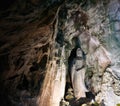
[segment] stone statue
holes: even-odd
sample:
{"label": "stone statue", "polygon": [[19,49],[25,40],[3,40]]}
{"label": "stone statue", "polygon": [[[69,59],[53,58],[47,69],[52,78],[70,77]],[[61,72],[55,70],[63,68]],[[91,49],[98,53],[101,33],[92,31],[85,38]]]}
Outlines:
{"label": "stone statue", "polygon": [[82,48],[77,48],[76,52],[76,56],[73,60],[73,64],[71,68],[71,80],[73,88],[75,98],[78,99],[81,97],[86,97],[85,92],[87,92],[88,91],[86,87],[84,82],[85,74],[85,70],[84,65],[85,67],[85,61],[82,50],[80,49]]}

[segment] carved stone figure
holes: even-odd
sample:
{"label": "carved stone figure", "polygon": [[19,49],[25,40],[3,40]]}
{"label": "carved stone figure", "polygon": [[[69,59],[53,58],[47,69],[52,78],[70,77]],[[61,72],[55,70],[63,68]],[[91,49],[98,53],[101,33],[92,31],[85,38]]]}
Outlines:
{"label": "carved stone figure", "polygon": [[88,91],[86,87],[85,86],[84,80],[85,76],[85,68],[84,67],[85,63],[83,53],[81,49],[79,48],[77,48],[76,52],[76,56],[73,60],[73,65],[71,69],[71,78],[74,94],[75,98],[78,99],[81,97],[86,97],[85,92],[87,92]]}

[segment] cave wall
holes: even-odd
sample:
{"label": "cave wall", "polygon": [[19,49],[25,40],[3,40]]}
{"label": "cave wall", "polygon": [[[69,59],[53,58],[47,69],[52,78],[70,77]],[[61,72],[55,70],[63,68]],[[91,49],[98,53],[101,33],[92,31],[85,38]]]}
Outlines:
{"label": "cave wall", "polygon": [[[119,50],[119,43],[118,45],[119,39],[119,31],[119,27],[117,19],[118,12],[117,8],[119,8],[119,1],[99,1],[95,3],[86,2],[86,5],[73,2],[64,4],[66,5],[61,6],[61,9],[59,13],[58,32],[56,39],[58,44],[63,47],[65,45],[65,49],[66,59],[68,59],[72,50],[77,47],[77,48],[80,47],[84,53],[86,58],[85,63],[85,68],[86,74],[85,79],[86,85],[91,92],[95,95],[95,98],[96,102],[101,103],[104,101],[105,106],[113,106],[118,104],[119,102],[119,86],[118,82],[119,76],[118,65],[116,65],[116,60],[119,57],[115,58],[113,54],[117,54]],[[116,10],[116,15],[114,15],[114,12],[112,12]],[[55,95],[55,99],[59,96]],[[69,67],[68,64],[65,66]],[[117,73],[117,77],[116,75],[115,73]],[[57,86],[56,84],[53,86]],[[110,33],[112,32],[113,34]]]}
{"label": "cave wall", "polygon": [[[34,0],[33,1],[29,1],[25,0],[21,1],[9,1],[10,3],[8,6],[6,5],[7,1],[5,2],[0,4],[7,6],[3,9],[0,10],[0,18],[1,16],[0,25],[0,33],[1,31],[0,38],[1,36],[0,45],[0,85],[1,83],[0,90],[1,90],[0,95],[1,101],[1,105],[6,106],[11,104],[11,106],[16,105],[14,106],[23,105],[37,105],[36,101],[43,84],[42,84],[45,76],[48,65],[48,61],[51,60],[52,55],[51,51],[53,50],[54,28],[54,19],[59,3],[57,4],[52,1],[45,1],[47,2]],[[53,3],[54,7],[52,8],[50,7]]]}
{"label": "cave wall", "polygon": [[[59,106],[61,101],[65,99],[66,95],[67,83],[71,84],[70,76],[74,58],[76,57],[76,49],[80,47],[84,55],[84,70],[81,74],[76,77],[83,78],[82,85],[85,83],[88,91],[92,92],[95,96],[95,101],[100,104],[102,101],[107,106],[114,106],[119,103],[120,99],[119,95],[120,91],[119,76],[119,30],[120,29],[119,22],[119,10],[120,4],[119,0],[106,0],[102,1],[94,0],[88,0],[82,1],[74,0],[76,1],[48,0],[45,1],[41,0],[29,0],[31,1],[23,0],[22,2],[19,0],[16,1],[10,0],[6,6],[1,7],[0,14],[1,19],[0,22],[0,38],[0,66],[1,70],[0,75],[0,80],[1,88],[0,97],[2,101],[3,106],[6,106],[6,102],[12,105],[18,106],[19,105],[23,105],[55,106]],[[3,101],[3,97],[7,99]],[[66,106],[69,104],[67,101]],[[79,66],[82,63],[78,63]],[[4,6],[6,4],[3,2]]]}

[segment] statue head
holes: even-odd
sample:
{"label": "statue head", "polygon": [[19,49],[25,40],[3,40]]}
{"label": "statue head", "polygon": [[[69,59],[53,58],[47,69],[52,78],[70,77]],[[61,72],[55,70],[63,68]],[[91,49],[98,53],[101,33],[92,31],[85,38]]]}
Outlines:
{"label": "statue head", "polygon": [[78,57],[82,58],[83,56],[83,54],[81,48],[77,48],[76,53],[76,57]]}

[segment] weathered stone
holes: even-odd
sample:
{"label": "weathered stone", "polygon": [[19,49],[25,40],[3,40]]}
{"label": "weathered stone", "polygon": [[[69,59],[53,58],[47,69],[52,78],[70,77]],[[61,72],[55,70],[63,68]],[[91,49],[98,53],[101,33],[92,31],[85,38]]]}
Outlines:
{"label": "weathered stone", "polygon": [[99,40],[95,37],[94,36],[90,38],[89,45],[89,53],[94,53],[96,50],[100,45],[100,44]]}
{"label": "weathered stone", "polygon": [[87,54],[89,49],[89,47],[90,35],[88,31],[83,32],[82,34],[80,34],[78,38],[79,38],[81,47],[85,54]]}
{"label": "weathered stone", "polygon": [[65,96],[65,99],[69,101],[75,98],[73,97],[75,96],[68,94],[70,95]]}
{"label": "weathered stone", "polygon": [[[119,103],[120,99],[120,43],[120,4],[120,0],[106,0],[102,1],[76,0],[48,0],[44,1],[36,0],[16,0],[18,1],[12,0],[11,5],[3,11],[0,10],[0,34],[0,66],[1,70],[0,79],[1,88],[6,88],[3,90],[0,89],[0,96],[3,95],[3,91],[5,92],[5,96],[1,97],[1,105],[7,106],[5,105],[10,103],[6,101],[10,98],[11,102],[16,105],[24,105],[55,106],[59,106],[61,100],[62,102],[61,106],[68,106],[69,104],[61,98],[65,97],[67,99],[75,99],[74,94],[77,99],[83,97],[83,101],[88,88],[91,92],[95,94],[95,99],[100,103],[104,102],[105,106],[114,106]],[[67,70],[71,70],[71,79],[73,90],[68,89],[68,92],[65,93],[65,89],[70,87],[66,86],[65,88]],[[30,93],[26,94],[25,91],[23,96],[20,92],[24,90]],[[76,54],[76,50],[71,56],[71,52],[75,50],[74,48],[78,49],[77,50],[77,57]],[[6,98],[5,103],[2,99]],[[68,62],[68,58],[70,58],[70,63]],[[86,69],[91,68],[90,71]],[[38,98],[35,98],[37,94]],[[7,98],[8,94],[10,96]],[[40,93],[38,93],[40,89]]]}
{"label": "weathered stone", "polygon": [[114,29],[116,32],[120,31],[120,22],[119,21],[117,22],[112,23],[114,24]]}
{"label": "weathered stone", "polygon": [[86,104],[82,104],[82,106],[89,106]]}
{"label": "weathered stone", "polygon": [[70,106],[69,103],[70,102],[68,102],[63,99],[60,101],[60,106]]}
{"label": "weathered stone", "polygon": [[73,90],[74,89],[70,88],[69,87],[68,92],[72,92]]}
{"label": "weathered stone", "polygon": [[119,9],[120,5],[119,0],[113,0],[115,1],[110,0],[108,11],[109,16],[111,21],[115,21],[113,20],[117,21],[115,20],[119,21],[120,19],[119,14],[120,16],[120,10]]}

